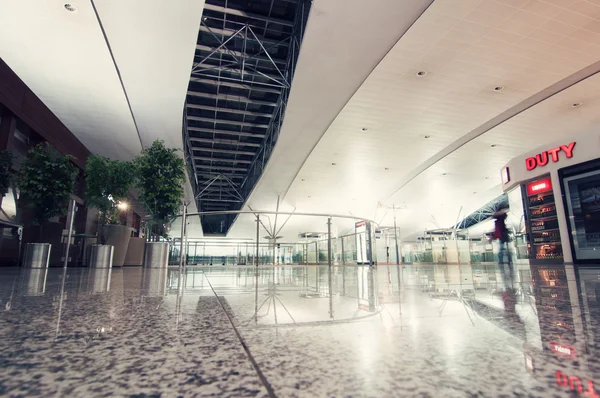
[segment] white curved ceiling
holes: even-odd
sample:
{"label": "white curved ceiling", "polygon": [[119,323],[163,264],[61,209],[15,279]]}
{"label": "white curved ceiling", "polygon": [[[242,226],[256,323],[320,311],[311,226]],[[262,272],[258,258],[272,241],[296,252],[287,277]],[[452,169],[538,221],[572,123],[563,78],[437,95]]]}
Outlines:
{"label": "white curved ceiling", "polygon": [[[386,209],[394,205],[406,208],[398,212],[400,225],[406,234],[428,228],[449,227],[455,223],[462,206],[462,218],[501,194],[499,169],[510,159],[541,144],[598,125],[598,77],[593,76],[600,68],[600,1],[572,0],[436,0],[396,44],[355,93],[316,145],[282,199],[285,206],[302,212],[349,213],[378,220],[387,225],[392,224],[392,212]],[[273,192],[260,191],[262,197],[273,197]],[[583,106],[574,109],[571,104],[582,101]],[[425,76],[418,76],[418,71],[427,71]]]}
{"label": "white curved ceiling", "polygon": [[[168,2],[156,0],[101,0],[73,2],[77,9],[74,13],[66,10],[64,1],[50,0],[21,0],[0,2],[0,56],[60,119],[91,152],[128,161],[157,138],[164,140],[168,146],[182,148],[182,113],[204,1],[173,0]],[[194,198],[188,183],[186,191],[188,199]]]}
{"label": "white curved ceiling", "polygon": [[[314,0],[279,141],[263,176],[247,203],[255,209],[273,210],[280,194],[282,210],[351,214],[392,224],[390,205],[404,207],[398,213],[401,228],[408,234],[420,229],[451,226],[461,208],[463,217],[501,193],[499,170],[508,160],[542,144],[597,125],[600,108],[598,97],[600,61],[600,0],[448,0],[400,2],[396,0]],[[203,2],[178,0],[173,2],[96,0],[96,7],[122,78],[139,132],[139,138],[121,83],[91,4],[83,1],[75,14],[64,11],[63,2],[25,0],[0,3],[0,56],[92,151],[120,158],[129,158],[158,136],[172,145],[181,146],[181,116]],[[241,217],[232,229],[231,236],[246,235],[255,228],[251,217]],[[310,224],[289,222],[282,234],[290,237]],[[326,227],[320,222],[313,229],[320,232]],[[570,107],[580,101],[582,107]]]}

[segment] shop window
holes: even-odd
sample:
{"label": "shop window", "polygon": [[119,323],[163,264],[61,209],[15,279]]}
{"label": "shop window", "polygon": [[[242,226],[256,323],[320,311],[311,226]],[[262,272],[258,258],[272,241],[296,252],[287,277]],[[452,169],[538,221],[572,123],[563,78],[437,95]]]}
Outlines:
{"label": "shop window", "polygon": [[573,253],[576,260],[596,260],[600,259],[600,166],[597,162],[589,167],[580,167],[565,174],[562,183],[565,195],[568,218],[573,248]]}

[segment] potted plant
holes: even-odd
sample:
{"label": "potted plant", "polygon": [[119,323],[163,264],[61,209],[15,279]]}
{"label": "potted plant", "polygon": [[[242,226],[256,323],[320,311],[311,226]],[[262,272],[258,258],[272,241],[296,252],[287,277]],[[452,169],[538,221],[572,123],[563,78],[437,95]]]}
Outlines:
{"label": "potted plant", "polygon": [[[134,161],[137,168],[138,181],[137,185],[140,191],[140,200],[152,218],[151,227],[151,235],[157,243],[160,236],[164,236],[170,224],[175,218],[179,212],[184,192],[183,186],[185,182],[185,168],[183,159],[177,155],[177,149],[166,148],[163,141],[157,140],[149,147],[145,148],[139,156]],[[168,253],[168,247],[164,247],[165,243],[147,244],[145,265],[153,263],[166,267],[166,257]]]}
{"label": "potted plant", "polygon": [[[28,240],[33,241],[37,240],[36,244],[60,244],[63,227],[60,223],[49,223],[50,219],[65,215],[73,192],[78,171],[71,161],[72,157],[68,155],[63,155],[59,153],[46,143],[41,143],[29,150],[28,157],[22,164],[19,178],[20,202],[31,211],[30,234],[25,228],[24,236],[30,235]],[[35,239],[36,231],[39,236]],[[27,250],[41,250],[33,248]]]}
{"label": "potted plant", "polygon": [[11,187],[13,178],[11,173],[13,158],[12,153],[6,150],[2,150],[0,153],[0,208],[4,197],[9,191]]}
{"label": "potted plant", "polygon": [[92,155],[87,159],[85,172],[86,180],[85,196],[87,207],[99,209],[98,230],[98,244],[114,246],[113,266],[122,266],[126,255],[131,235],[131,229],[125,225],[120,225],[120,218],[121,212],[127,209],[128,205],[126,201],[129,193],[129,189],[133,187],[135,180],[135,167],[132,162],[113,160],[97,155]]}

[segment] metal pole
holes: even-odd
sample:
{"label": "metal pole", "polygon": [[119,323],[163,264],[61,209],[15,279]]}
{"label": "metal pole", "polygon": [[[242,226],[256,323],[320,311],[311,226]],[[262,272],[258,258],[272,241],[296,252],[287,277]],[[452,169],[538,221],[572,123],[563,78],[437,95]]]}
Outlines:
{"label": "metal pole", "polygon": [[256,257],[255,261],[256,263],[256,267],[260,266],[259,265],[259,237],[260,229],[259,231],[260,223],[260,215],[257,214],[256,217],[256,225],[257,223],[256,230]]}
{"label": "metal pole", "polygon": [[341,244],[342,260],[342,265],[345,265],[345,259],[344,242],[344,236],[340,237]]}
{"label": "metal pole", "polygon": [[70,204],[71,205],[70,220],[69,222],[68,237],[65,256],[64,263],[63,267],[66,268],[68,263],[69,257],[70,248],[71,244],[72,232],[74,221],[74,217],[76,209],[76,201],[72,200]]}
{"label": "metal pole", "polygon": [[395,205],[393,205],[394,226],[395,249],[396,255],[396,264],[399,265],[400,263],[399,251],[398,236],[397,224],[396,220]]}
{"label": "metal pole", "polygon": [[331,230],[331,217],[329,217],[327,221],[328,233],[328,266],[331,267],[332,265],[332,249]]}
{"label": "metal pole", "polygon": [[184,257],[184,241],[186,232],[185,231],[186,214],[187,210],[187,204],[185,203],[184,202],[183,207],[182,220],[180,240],[180,254],[179,265],[180,269],[183,265]]}

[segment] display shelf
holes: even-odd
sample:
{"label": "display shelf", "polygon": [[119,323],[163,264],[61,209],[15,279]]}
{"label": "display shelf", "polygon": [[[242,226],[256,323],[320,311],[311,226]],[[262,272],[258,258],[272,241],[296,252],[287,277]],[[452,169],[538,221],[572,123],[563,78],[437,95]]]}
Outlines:
{"label": "display shelf", "polygon": [[549,245],[560,245],[563,243],[559,242],[539,242],[537,243],[533,243],[534,246]]}
{"label": "display shelf", "polygon": [[550,203],[546,203],[538,205],[533,206],[529,206],[529,209],[532,210],[547,206],[554,205],[555,205],[555,202],[548,202]]}
{"label": "display shelf", "polygon": [[551,229],[534,230],[530,231],[533,233],[549,232],[554,231],[559,231],[559,228],[553,228]]}
{"label": "display shelf", "polygon": [[557,215],[551,215],[547,216],[535,217],[532,213],[532,218],[531,216],[532,221],[540,221],[544,220],[557,219]]}

